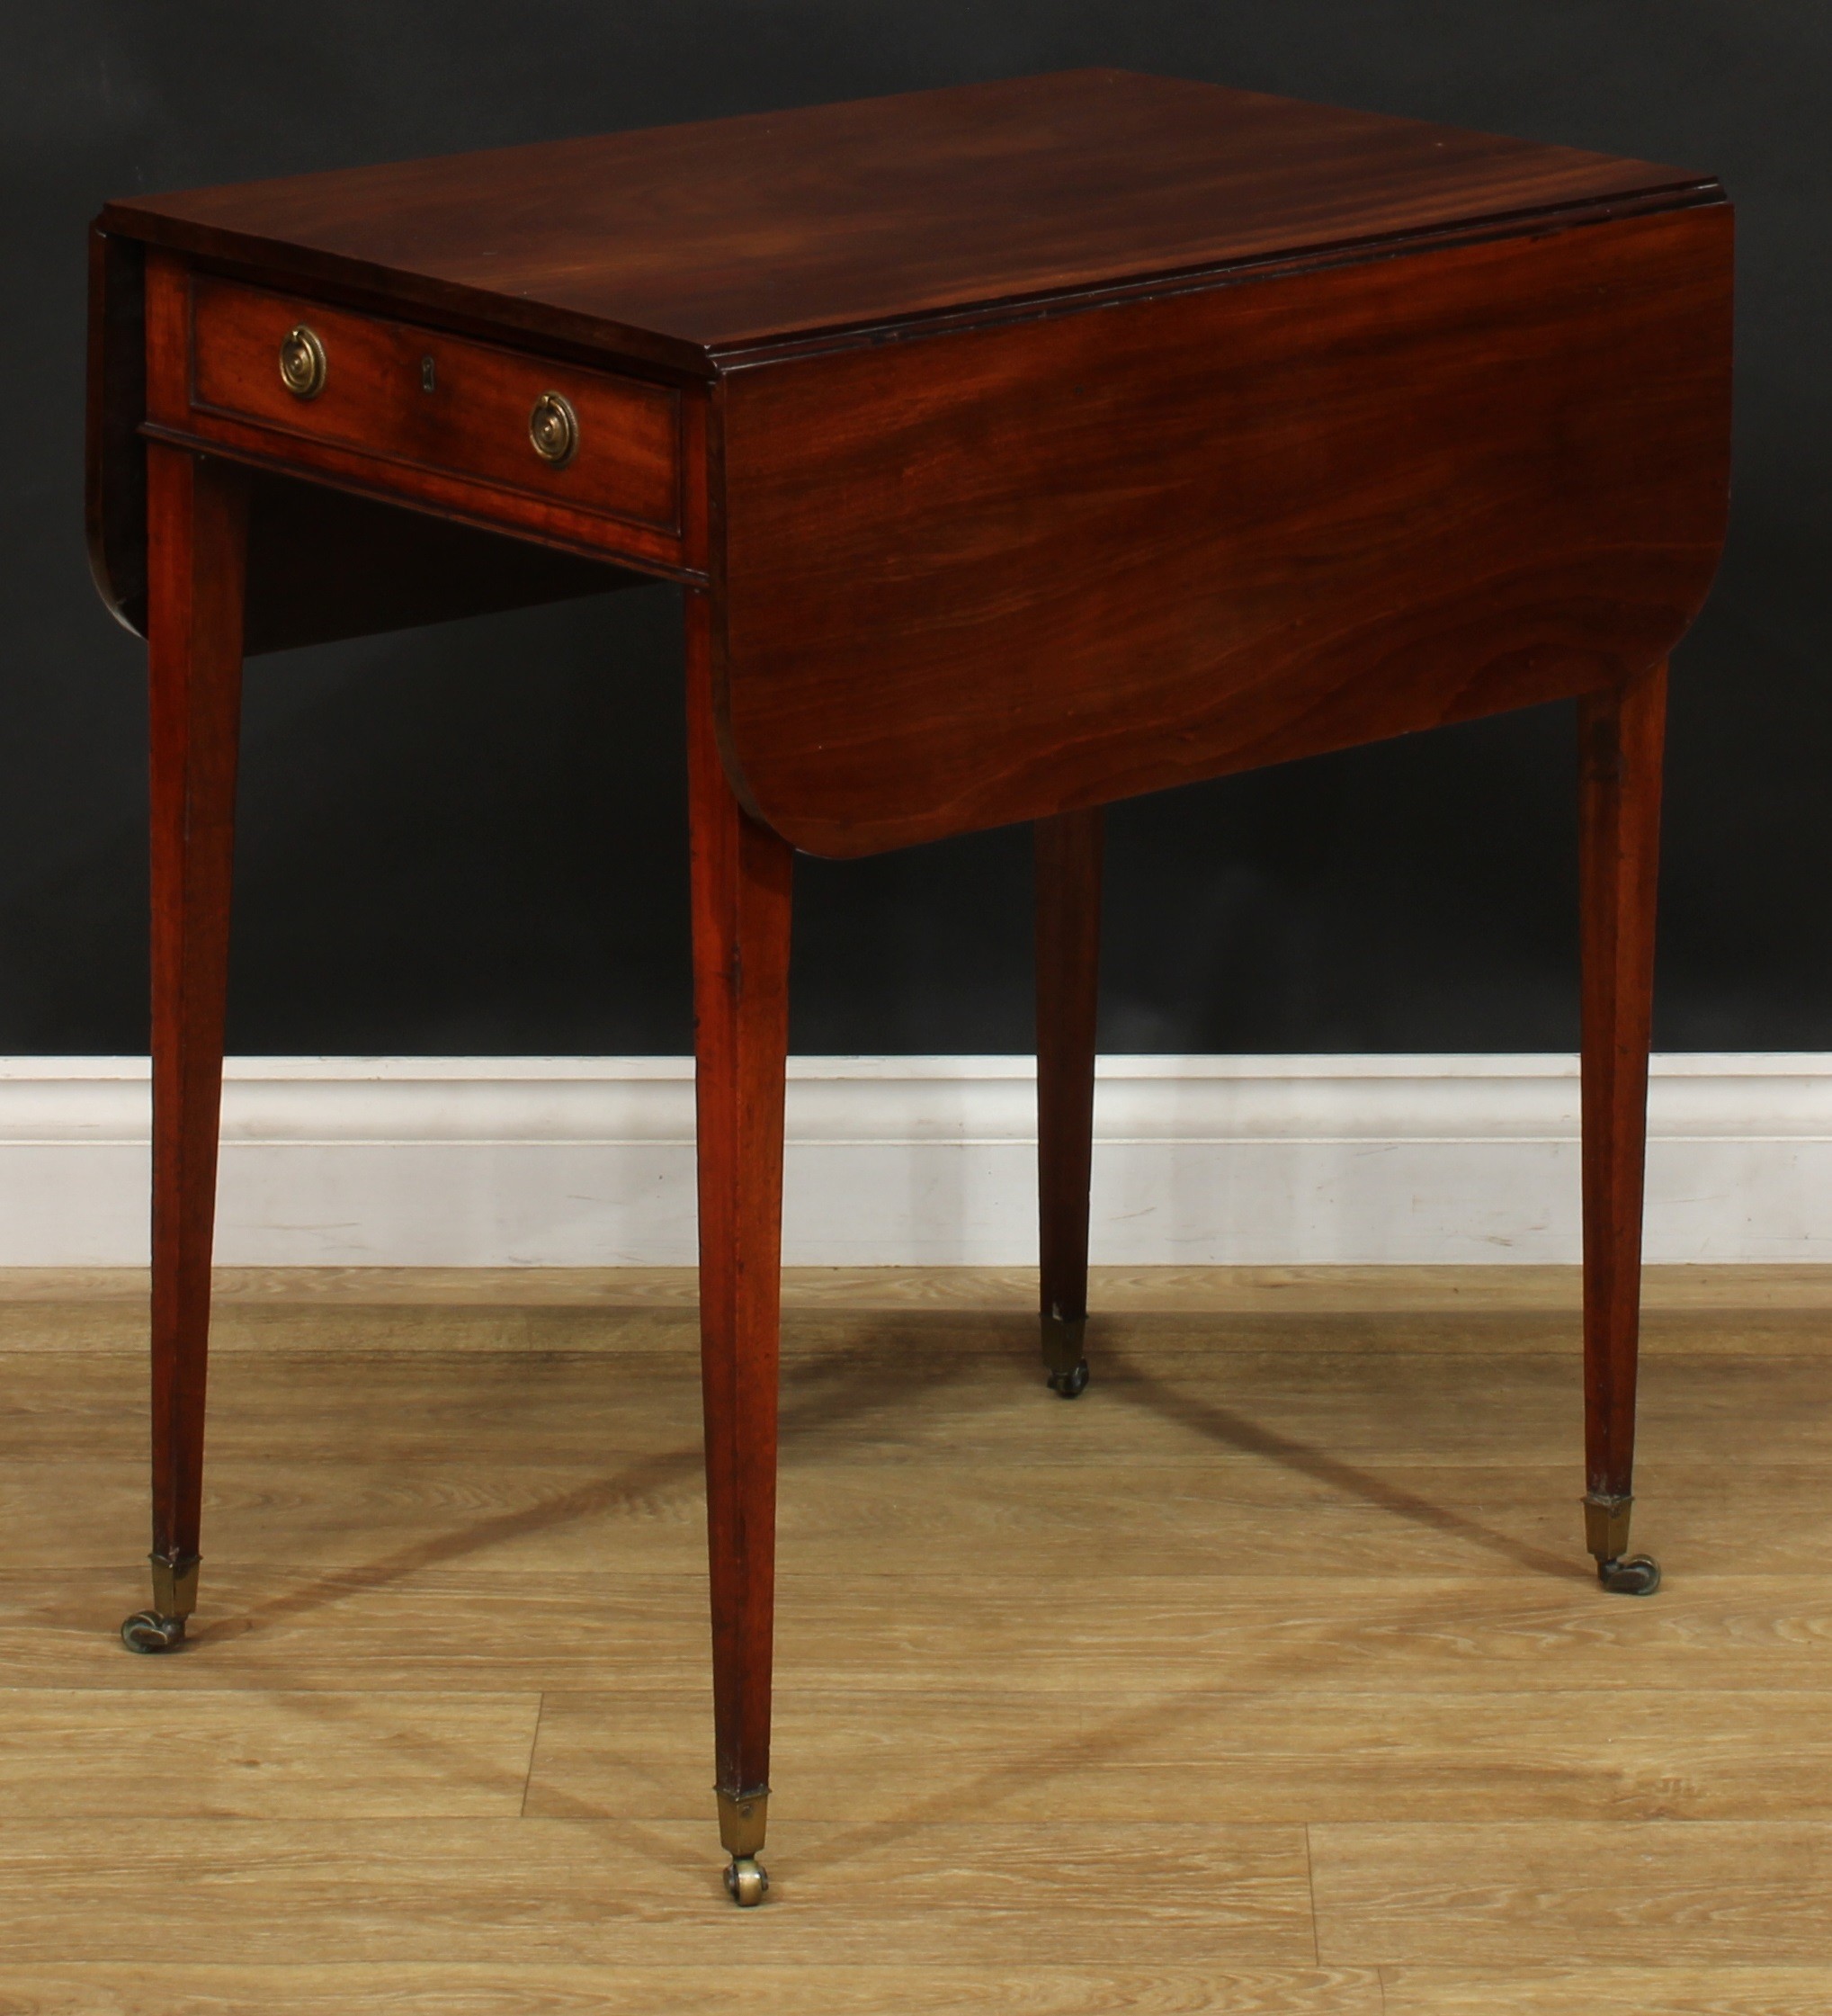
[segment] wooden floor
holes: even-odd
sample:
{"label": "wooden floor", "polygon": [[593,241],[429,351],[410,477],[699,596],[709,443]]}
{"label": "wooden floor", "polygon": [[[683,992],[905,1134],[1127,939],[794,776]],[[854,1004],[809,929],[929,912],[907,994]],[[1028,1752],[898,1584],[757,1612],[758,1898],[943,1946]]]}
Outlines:
{"label": "wooden floor", "polygon": [[222,1277],[200,1627],[179,1655],[135,1660],[113,1632],[144,1599],[143,1285],[107,1274],[0,1277],[4,1525],[0,1583],[0,2013],[544,2016],[544,2012],[1300,2012],[1355,2016],[1801,2016],[1832,2010],[1832,1280],[1809,1270],[1673,1270],[1649,1281],[1636,1539],[1662,1556],[1667,1587],[1645,1602],[1600,1593],[1581,1549],[1577,1289],[1566,1272],[1500,1268],[1118,1273],[1098,1281],[1089,1393],[1071,1406],[1043,1388],[1023,1274],[806,1274],[792,1277],[786,1340],[776,1762],[766,1906],[741,1913],[724,1900],[713,1814],[692,1277],[676,1274],[262,1273]]}

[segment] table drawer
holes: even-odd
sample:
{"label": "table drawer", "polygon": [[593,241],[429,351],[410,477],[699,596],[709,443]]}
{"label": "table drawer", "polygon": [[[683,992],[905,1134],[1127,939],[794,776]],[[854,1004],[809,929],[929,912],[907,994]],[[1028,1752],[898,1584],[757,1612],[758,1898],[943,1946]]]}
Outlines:
{"label": "table drawer", "polygon": [[192,287],[190,402],[195,411],[266,427],[392,461],[672,532],[680,520],[680,396],[666,387],[572,366],[200,274]]}

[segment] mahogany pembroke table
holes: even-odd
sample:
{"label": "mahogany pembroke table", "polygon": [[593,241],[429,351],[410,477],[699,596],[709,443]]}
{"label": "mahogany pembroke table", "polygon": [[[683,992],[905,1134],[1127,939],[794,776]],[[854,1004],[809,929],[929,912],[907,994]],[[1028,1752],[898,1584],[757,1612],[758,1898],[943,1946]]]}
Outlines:
{"label": "mahogany pembroke table", "polygon": [[719,1822],[734,1897],[758,1901],[769,1779],[782,1170],[793,853],[850,857],[1023,820],[1035,827],[1042,1349],[1050,1386],[1082,1391],[1103,805],[1138,793],[1569,695],[1577,699],[1581,853],[1586,1537],[1606,1590],[1649,1593],[1659,1572],[1629,1546],[1652,940],[1667,660],[1713,576],[1728,503],[1732,212],[1715,180],[1666,166],[1122,72],[1088,71],[109,203],[93,235],[88,511],[102,593],[149,645],[153,957],[152,1606],[122,1626],[137,1651],[178,1646],[194,1606],[241,664],[246,654],[666,578],[684,591],[696,1025],[701,1294]]}

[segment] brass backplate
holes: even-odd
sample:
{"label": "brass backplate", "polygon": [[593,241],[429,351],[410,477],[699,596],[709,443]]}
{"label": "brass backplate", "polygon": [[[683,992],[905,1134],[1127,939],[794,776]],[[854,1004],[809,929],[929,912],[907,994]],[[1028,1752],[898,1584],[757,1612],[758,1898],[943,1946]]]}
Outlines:
{"label": "brass backplate", "polygon": [[316,399],[324,389],[327,375],[327,357],[319,337],[308,325],[296,325],[282,341],[279,352],[279,368],[282,382],[290,392],[300,399]]}
{"label": "brass backplate", "polygon": [[542,393],[533,406],[529,423],[530,438],[539,456],[554,466],[563,466],[571,460],[578,448],[579,428],[576,415],[569,401],[562,394],[550,390]]}

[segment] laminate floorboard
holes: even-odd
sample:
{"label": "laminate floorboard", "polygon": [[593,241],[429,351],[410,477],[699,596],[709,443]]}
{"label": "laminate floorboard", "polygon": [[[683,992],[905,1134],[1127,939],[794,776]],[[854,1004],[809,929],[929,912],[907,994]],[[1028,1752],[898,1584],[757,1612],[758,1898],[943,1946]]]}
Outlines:
{"label": "laminate floorboard", "polygon": [[1524,1822],[1318,1823],[1309,1830],[1320,1955],[1327,1961],[1352,1954],[1361,1962],[1568,1963],[1577,1957],[1602,1960],[1633,1941],[1657,1947],[1667,1965],[1783,1960],[1824,1964],[1832,1917],[1832,1823],[1807,1822]]}
{"label": "laminate floorboard", "polygon": [[[731,2008],[737,1998],[730,1966],[550,1963],[532,1966],[433,1963],[197,1965],[94,1963],[20,1967],[0,1987],[4,2016],[223,2016],[259,2011],[263,2016],[698,2016]],[[1383,2016],[1382,1985],[1375,1969],[1242,1967],[1227,1962],[1148,1967],[1028,1965],[786,1964],[747,1961],[742,1975],[742,2006],[767,2016]],[[1778,2016],[1779,2003],[1738,2003],[1732,2016]],[[1445,2003],[1461,2016],[1470,2003]],[[1706,2007],[1688,2003],[1684,2016]]]}
{"label": "laminate floorboard", "polygon": [[1820,2016],[1832,2007],[1832,1966],[1709,1966],[1604,1964],[1581,1968],[1514,1969],[1505,1973],[1391,1967],[1380,1970],[1383,2016]]}
{"label": "laminate floorboard", "polygon": [[273,1822],[159,1815],[0,1826],[0,1953],[44,1963],[81,1952],[121,1961],[153,1949],[170,1961],[219,1959],[228,1929],[246,1960],[705,1962],[876,1963],[889,1949],[907,1966],[1031,1959],[1143,1967],[1170,1958],[1302,1967],[1316,1963],[1303,1829],[1135,1821],[1076,1832],[985,1819],[968,1824],[772,1822],[773,1910],[740,1913],[724,1897],[719,1854],[707,1855],[704,1821],[459,1819]]}
{"label": "laminate floorboard", "polygon": [[1042,1388],[1025,1270],[798,1269],[786,1283],[777,1745],[767,1906],[738,1914],[721,1897],[711,1798],[693,1278],[681,1270],[240,1270],[219,1277],[201,1599],[193,1643],[174,1658],[132,1660],[112,1632],[144,1596],[145,1277],[93,1270],[0,1273],[0,2016],[532,2016],[586,2010],[782,2012],[1250,2012],[1298,2016],[1814,2016],[1832,1997],[1832,1270],[1698,1268],[1649,1275],[1636,1539],[1662,1556],[1667,1586],[1649,1602],[1604,1596],[1581,1554],[1577,1296],[1571,1269],[1097,1269],[1090,1392],[1070,1408]]}
{"label": "laminate floorboard", "polygon": [[[1398,1456],[1364,1464],[1354,1478],[1273,1463],[1132,1463],[1096,1456],[1072,1472],[1004,1467],[940,1447],[928,1460],[896,1471],[866,1458],[784,1465],[778,1558],[791,1573],[906,1574],[943,1521],[952,1542],[980,1546],[987,1572],[1023,1573],[1067,1552],[1113,1574],[1414,1579],[1479,1565],[1488,1554],[1582,1574],[1571,1557],[1571,1464],[1423,1465]],[[686,1428],[680,1445],[645,1462],[544,1464],[505,1458],[471,1466],[210,1454],[208,1494],[213,1564],[298,1562],[350,1569],[416,1549],[488,1567],[590,1572],[619,1556],[647,1572],[699,1573],[706,1548],[697,1450]],[[1649,1463],[1640,1471],[1638,1528],[1676,1563],[1736,1562],[1752,1575],[1789,1575],[1805,1560],[1832,1560],[1832,1501],[1825,1465],[1797,1461],[1765,1466],[1759,1494],[1725,1493],[1720,1465]],[[74,1570],[108,1567],[144,1514],[144,1458],[139,1454],[105,1460],[50,1459],[66,1501],[58,1521],[43,1520],[44,1477],[36,1462],[0,1465],[0,1518],[15,1566]]]}

